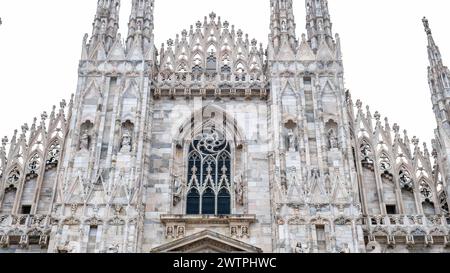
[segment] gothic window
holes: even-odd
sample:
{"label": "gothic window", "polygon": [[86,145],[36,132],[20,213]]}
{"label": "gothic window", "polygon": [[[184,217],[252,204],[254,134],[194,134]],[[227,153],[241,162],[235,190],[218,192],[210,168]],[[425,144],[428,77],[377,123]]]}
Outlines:
{"label": "gothic window", "polygon": [[442,75],[444,86],[445,88],[449,88],[450,86],[449,80],[446,74],[444,72]]}
{"label": "gothic window", "polygon": [[447,196],[445,192],[442,192],[439,197],[440,205],[441,209],[443,213],[448,214],[450,212],[449,207],[447,200]]}
{"label": "gothic window", "polygon": [[424,199],[431,202],[432,200],[433,195],[431,187],[424,181],[423,181],[420,183],[419,190],[421,194]]}
{"label": "gothic window", "polygon": [[178,66],[177,71],[177,72],[181,73],[185,73],[187,72],[187,68],[185,64],[183,63],[182,63]]}
{"label": "gothic window", "polygon": [[372,159],[371,158],[373,153],[370,145],[365,141],[363,141],[360,147],[361,154],[363,163],[372,164],[374,163]]}
{"label": "gothic window", "polygon": [[230,145],[222,134],[213,128],[201,134],[194,138],[189,148],[188,173],[188,191],[186,203],[187,214],[193,215],[197,214],[212,215],[226,215],[231,213],[231,154]]}
{"label": "gothic window", "polygon": [[207,59],[207,72],[215,72],[216,70],[217,59],[216,58],[214,54],[216,53],[212,52],[211,52]]}
{"label": "gothic window", "polygon": [[7,180],[7,188],[11,187],[12,188],[17,188],[17,184],[19,180],[21,175],[18,169],[16,168],[14,168],[9,174]]}
{"label": "gothic window", "polygon": [[412,191],[413,189],[413,181],[410,174],[407,170],[403,169],[399,172],[400,187],[405,190]]}
{"label": "gothic window", "polygon": [[193,62],[194,66],[199,66],[199,68],[202,64],[202,58],[199,53],[198,53],[194,55]]}
{"label": "gothic window", "polygon": [[238,65],[236,67],[236,73],[239,74],[243,74],[245,72],[245,68],[243,64],[242,63],[238,63]]}
{"label": "gothic window", "polygon": [[243,64],[241,63],[240,63],[236,66],[236,70],[235,79],[237,81],[245,81],[245,68]]}
{"label": "gothic window", "polygon": [[47,156],[47,165],[57,164],[59,160],[59,157],[61,148],[58,142],[54,142],[50,147]]}
{"label": "gothic window", "polygon": [[41,165],[41,161],[39,156],[38,154],[34,154],[30,160],[28,164],[28,170],[29,174],[37,174],[39,170]]}
{"label": "gothic window", "polygon": [[225,66],[222,66],[221,71],[222,73],[226,73],[227,74],[231,73],[231,67],[227,65],[223,65]]}
{"label": "gothic window", "polygon": [[391,170],[392,166],[389,158],[386,154],[382,154],[380,158],[380,164],[379,162],[380,167],[380,171],[384,173],[388,173]]}

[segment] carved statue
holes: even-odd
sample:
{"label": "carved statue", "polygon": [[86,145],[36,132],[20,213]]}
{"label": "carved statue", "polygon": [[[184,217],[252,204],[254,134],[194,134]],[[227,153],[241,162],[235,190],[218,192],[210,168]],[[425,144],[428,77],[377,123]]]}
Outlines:
{"label": "carved statue", "polygon": [[231,227],[231,235],[232,237],[236,237],[237,235],[237,228],[238,227],[235,226]]}
{"label": "carved statue", "polygon": [[288,134],[288,147],[289,151],[295,151],[296,149],[296,138],[293,130],[290,130]]}
{"label": "carved statue", "polygon": [[413,182],[410,176],[405,171],[401,171],[400,176],[400,185],[401,187],[406,189],[407,190],[412,190],[413,186]]}
{"label": "carved statue", "polygon": [[131,151],[131,135],[128,129],[124,129],[122,137],[121,152],[126,153]]}
{"label": "carved statue", "polygon": [[71,242],[69,241],[64,241],[66,242],[62,245],[59,245],[57,248],[58,253],[75,253],[75,249],[72,245],[71,247]]}
{"label": "carved statue", "polygon": [[107,250],[107,253],[112,253],[114,254],[119,253],[119,244],[115,243],[115,244],[110,245]]}
{"label": "carved statue", "polygon": [[282,23],[282,29],[281,27],[282,31],[286,31],[287,29],[287,24],[285,20],[283,20]]}
{"label": "carved statue", "polygon": [[242,227],[242,234],[243,238],[245,235],[245,237],[249,237],[249,228],[247,226],[243,226],[245,227]]}
{"label": "carved statue", "polygon": [[340,251],[340,253],[344,254],[348,254],[352,252],[351,251],[348,244],[346,243],[344,244],[343,245],[343,246]]}
{"label": "carved statue", "polygon": [[173,232],[173,228],[174,227],[170,226],[168,228],[167,226],[166,237],[169,238],[173,238],[174,236]]}
{"label": "carved statue", "polygon": [[183,185],[180,179],[179,180],[179,176],[175,176],[174,178],[173,185],[173,205],[176,206],[180,202],[182,197]]}
{"label": "carved statue", "polygon": [[337,149],[338,147],[338,138],[334,130],[332,129],[331,129],[328,134],[328,138],[329,146],[330,149]]}
{"label": "carved statue", "polygon": [[295,248],[294,247],[294,252],[298,254],[304,253],[308,253],[310,252],[309,250],[309,246],[306,244],[305,244],[298,242]]}
{"label": "carved statue", "polygon": [[234,183],[236,199],[236,203],[239,205],[243,206],[244,204],[244,189],[243,178],[243,174],[236,176]]}
{"label": "carved statue", "polygon": [[177,238],[181,238],[184,237],[185,233],[185,228],[181,226],[182,227],[178,227]]}
{"label": "carved statue", "polygon": [[89,148],[90,142],[90,138],[88,130],[85,130],[81,136],[80,141],[80,150],[87,151],[88,151],[90,147]]}

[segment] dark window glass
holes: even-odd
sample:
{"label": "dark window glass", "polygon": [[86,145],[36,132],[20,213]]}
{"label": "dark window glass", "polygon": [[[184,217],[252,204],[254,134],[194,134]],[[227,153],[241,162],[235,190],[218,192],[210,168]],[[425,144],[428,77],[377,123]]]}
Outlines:
{"label": "dark window glass", "polygon": [[226,215],[231,214],[231,205],[230,203],[231,197],[229,193],[226,189],[222,189],[219,194],[218,197],[218,206],[217,213],[220,215]]}
{"label": "dark window glass", "polygon": [[21,210],[21,214],[25,215],[29,215],[31,212],[31,208],[33,208],[29,205],[26,205],[22,206]]}
{"label": "dark window glass", "polygon": [[187,197],[187,214],[193,214],[191,215],[200,214],[200,196],[197,190],[196,189],[192,189],[189,193]]}
{"label": "dark window glass", "polygon": [[210,189],[207,189],[204,193],[202,199],[202,214],[210,215],[214,215],[215,213],[215,196],[214,192]]}
{"label": "dark window glass", "polygon": [[217,214],[224,215],[231,213],[232,186],[231,169],[231,152],[230,145],[227,141],[223,133],[216,131],[215,125],[210,128],[205,130],[200,134],[194,138],[189,147],[188,170],[187,176],[188,180],[187,214],[200,214],[213,215]]}
{"label": "dark window glass", "polygon": [[388,205],[387,204],[386,209],[388,215],[393,215],[397,214],[396,207],[395,205]]}

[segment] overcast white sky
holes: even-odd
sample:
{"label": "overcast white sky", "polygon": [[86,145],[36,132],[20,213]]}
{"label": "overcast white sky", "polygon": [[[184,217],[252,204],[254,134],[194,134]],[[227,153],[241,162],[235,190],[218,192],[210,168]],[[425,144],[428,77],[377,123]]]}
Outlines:
{"label": "overcast white sky", "polygon": [[[428,16],[437,43],[440,47],[446,64],[450,65],[450,38],[448,34],[450,1],[446,0],[330,0],[329,4],[333,24],[333,30],[341,35],[344,57],[346,87],[352,91],[354,100],[359,99],[371,106],[372,112],[378,111],[389,118],[392,124],[396,122],[412,136],[416,135],[424,141],[430,142],[436,124],[432,109],[427,79],[427,67],[426,38],[421,21],[424,15]],[[97,1],[93,0],[0,0],[0,16],[3,21],[0,31],[0,136],[9,136],[24,123],[31,124],[34,116],[39,117],[42,111],[51,111],[52,105],[58,105],[61,99],[69,99],[76,89],[77,72],[83,34],[91,32]],[[267,36],[269,32],[269,0],[156,0],[155,25],[156,46],[160,45],[213,11],[220,16],[267,46]],[[305,21],[304,0],[294,0],[294,4],[298,35],[304,32]],[[124,38],[132,0],[122,0],[121,30]]]}

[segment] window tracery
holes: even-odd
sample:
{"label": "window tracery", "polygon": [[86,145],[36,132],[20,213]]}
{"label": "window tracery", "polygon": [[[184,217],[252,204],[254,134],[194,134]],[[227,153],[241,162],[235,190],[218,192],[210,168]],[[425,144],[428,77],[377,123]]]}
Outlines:
{"label": "window tracery", "polygon": [[365,141],[361,144],[360,148],[361,154],[363,159],[362,162],[367,164],[371,165],[375,162],[372,159],[373,154],[371,146],[366,142]]}
{"label": "window tracery", "polygon": [[58,142],[55,142],[50,146],[47,157],[47,165],[56,164],[58,163],[60,154],[61,148]]}
{"label": "window tracery", "polygon": [[403,189],[410,191],[412,191],[414,186],[414,183],[409,172],[406,170],[402,169],[399,173],[400,187]]}
{"label": "window tracery", "polygon": [[421,181],[419,188],[419,190],[423,198],[426,202],[428,202],[432,203],[433,192],[431,188],[427,182],[423,181]]}
{"label": "window tracery", "polygon": [[231,194],[232,190],[231,179],[231,154],[230,145],[223,134],[219,133],[215,128],[211,128],[210,130],[199,135],[191,142],[189,149],[188,172],[188,179],[187,210],[187,214],[226,215],[231,213]]}
{"label": "window tracery", "polygon": [[33,155],[30,160],[27,167],[28,167],[28,173],[32,175],[37,174],[41,166],[41,160],[38,154],[37,153]]}
{"label": "window tracery", "polygon": [[16,168],[14,168],[9,174],[7,178],[7,184],[6,186],[8,192],[8,189],[17,189],[18,183],[21,175],[19,170]]}

